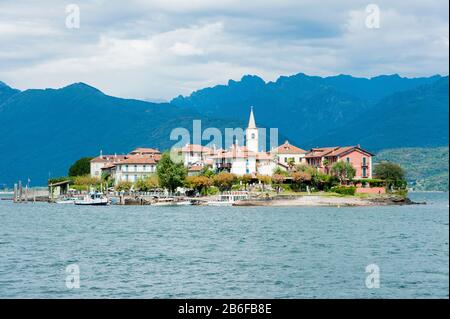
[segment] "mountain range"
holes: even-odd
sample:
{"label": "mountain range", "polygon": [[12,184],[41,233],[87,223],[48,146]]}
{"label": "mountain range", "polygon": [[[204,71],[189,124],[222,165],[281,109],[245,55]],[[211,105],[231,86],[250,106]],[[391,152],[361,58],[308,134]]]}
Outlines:
{"label": "mountain range", "polygon": [[0,180],[0,188],[4,185],[10,186],[19,179],[24,181],[30,178],[32,185],[44,185],[49,177],[65,175],[70,164],[81,157],[97,155],[101,149],[105,153],[125,153],[135,147],[144,146],[166,149],[176,143],[168,138],[173,128],[179,127],[191,129],[193,119],[202,119],[202,127],[216,127],[222,130],[226,127],[245,127],[250,107],[253,105],[258,126],[279,128],[280,142],[285,139],[305,149],[317,146],[360,144],[365,148],[375,152],[386,149],[404,147],[429,147],[448,146],[448,76],[436,76],[416,78],[406,78],[395,75],[384,75],[368,79],[342,75],[330,77],[309,76],[301,73],[293,76],[283,76],[273,82],[267,82],[256,76],[246,75],[239,81],[230,80],[227,85],[220,85],[195,91],[189,96],[178,96],[168,103],[156,103],[108,96],[97,89],[84,83],[77,83],[58,89],[33,89],[20,91],[0,82]]}

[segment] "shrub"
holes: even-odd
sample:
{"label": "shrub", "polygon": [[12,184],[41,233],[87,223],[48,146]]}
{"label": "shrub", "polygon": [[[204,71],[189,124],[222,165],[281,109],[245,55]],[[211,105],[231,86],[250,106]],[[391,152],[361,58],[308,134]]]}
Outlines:
{"label": "shrub", "polygon": [[78,176],[74,177],[74,184],[77,185],[90,185],[94,186],[100,184],[101,182],[102,181],[98,178],[92,177],[88,175],[84,175],[86,176]]}
{"label": "shrub", "polygon": [[219,193],[219,189],[217,187],[213,186],[206,188],[206,190],[205,195],[214,196],[212,195],[217,195]]}
{"label": "shrub", "polygon": [[381,187],[385,186],[385,181],[381,179],[359,179],[361,180],[356,180],[353,182],[357,183],[361,183],[362,185],[367,184],[371,187]]}
{"label": "shrub", "polygon": [[234,184],[236,180],[236,176],[233,174],[225,172],[222,172],[214,176],[214,185],[216,186],[222,191],[231,189],[232,185]]}
{"label": "shrub", "polygon": [[356,191],[356,187],[352,186],[335,186],[330,189],[333,192],[344,195],[355,195]]}
{"label": "shrub", "polygon": [[205,176],[200,176],[187,176],[185,182],[186,187],[191,188],[195,190],[200,193],[205,193],[205,189],[206,189],[212,185],[212,180]]}

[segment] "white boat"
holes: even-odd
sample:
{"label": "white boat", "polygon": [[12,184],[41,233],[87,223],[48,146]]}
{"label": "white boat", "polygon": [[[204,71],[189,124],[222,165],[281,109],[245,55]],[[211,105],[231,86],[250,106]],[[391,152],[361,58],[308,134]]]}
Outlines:
{"label": "white boat", "polygon": [[79,198],[70,197],[68,198],[64,198],[57,201],[55,202],[58,204],[74,204],[78,199]]}
{"label": "white boat", "polygon": [[216,201],[208,201],[207,204],[209,206],[232,206],[235,202],[243,200],[247,200],[249,197],[248,193],[243,191],[230,191],[232,192],[228,192],[220,194],[218,200]]}
{"label": "white boat", "polygon": [[179,206],[187,206],[192,205],[192,202],[190,201],[179,201],[181,202],[176,202],[176,205]]}
{"label": "white boat", "polygon": [[75,205],[82,205],[99,206],[103,206],[108,204],[108,200],[103,194],[99,193],[91,193],[88,195],[86,195],[83,199],[74,201]]}

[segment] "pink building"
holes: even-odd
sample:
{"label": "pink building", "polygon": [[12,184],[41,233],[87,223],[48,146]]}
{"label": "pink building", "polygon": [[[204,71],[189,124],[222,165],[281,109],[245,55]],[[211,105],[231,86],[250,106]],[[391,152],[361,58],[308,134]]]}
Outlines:
{"label": "pink building", "polygon": [[372,160],[373,154],[363,149],[358,145],[356,146],[336,147],[314,148],[312,149],[306,154],[305,159],[307,164],[317,168],[328,175],[331,171],[332,165],[338,161],[344,161],[349,163],[356,169],[355,179],[372,178]]}

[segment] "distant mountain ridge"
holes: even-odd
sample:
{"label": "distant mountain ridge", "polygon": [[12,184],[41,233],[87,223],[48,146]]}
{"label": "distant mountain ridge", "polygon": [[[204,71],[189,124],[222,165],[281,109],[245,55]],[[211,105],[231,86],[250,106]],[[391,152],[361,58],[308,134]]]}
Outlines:
{"label": "distant mountain ridge", "polygon": [[66,174],[69,165],[81,156],[95,156],[101,149],[105,153],[125,153],[134,147],[145,146],[167,149],[176,142],[169,139],[172,129],[178,127],[191,129],[193,119],[202,119],[202,127],[216,127],[222,130],[226,127],[245,127],[250,106],[254,106],[257,125],[261,127],[278,127],[281,143],[286,139],[304,149],[316,146],[360,144],[371,151],[402,147],[429,147],[448,146],[448,76],[438,76],[410,79],[393,75],[364,79],[341,75],[324,78],[298,74],[267,83],[257,76],[245,76],[239,81],[230,80],[228,84],[199,90],[186,97],[179,96],[168,103],[156,103],[108,96],[97,89],[84,83],[76,83],[60,89],[28,90],[22,91],[14,89],[0,81],[0,189],[4,183],[10,186],[19,179],[26,180],[30,177],[34,185],[43,185],[49,176],[53,177]]}
{"label": "distant mountain ridge", "polygon": [[[187,97],[180,96],[172,100],[172,104],[199,112],[206,115],[224,118],[245,118],[249,105],[253,105],[258,123],[267,127],[276,127],[300,146],[306,148],[338,144],[354,144],[359,142],[369,149],[376,150],[394,147],[411,146],[441,146],[448,145],[448,134],[444,133],[448,126],[448,77],[435,76],[411,79],[399,77],[398,75],[376,77],[371,79],[364,79],[347,76],[339,76],[322,78],[301,73],[290,77],[281,76],[277,81],[267,83],[257,76],[245,76],[239,81],[229,81],[227,85],[221,85],[196,91]],[[419,130],[423,127],[420,134],[416,133],[412,123],[416,123]],[[409,109],[414,99],[414,113]],[[429,132],[422,134],[427,128],[434,128]],[[371,138],[371,134],[375,134],[379,139]],[[423,123],[422,119],[427,119],[429,123]]]}

